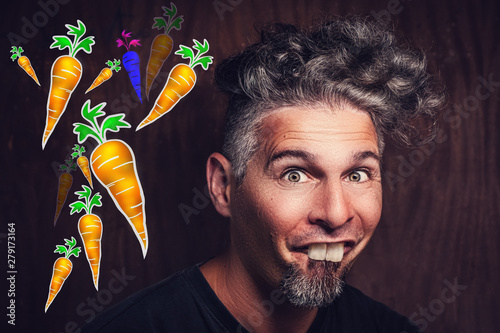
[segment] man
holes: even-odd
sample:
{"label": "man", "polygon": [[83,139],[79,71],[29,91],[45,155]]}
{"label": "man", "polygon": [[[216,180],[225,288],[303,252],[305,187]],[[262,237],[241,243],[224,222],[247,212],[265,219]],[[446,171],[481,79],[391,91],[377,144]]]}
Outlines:
{"label": "man", "polygon": [[364,20],[353,18],[330,21],[308,31],[285,25],[276,25],[262,35],[262,41],[219,64],[216,70],[216,83],[229,96],[223,153],[213,153],[207,161],[207,179],[213,204],[220,214],[230,219],[230,245],[223,254],[177,274],[127,300],[91,323],[85,331],[90,332],[412,332],[418,331],[407,319],[344,283],[344,279],[351,266],[370,239],[380,219],[382,202],[381,161],[384,133],[409,143],[418,138],[410,124],[415,117],[423,115],[433,118],[442,98],[426,71],[425,58],[418,52],[401,47],[390,32]]}

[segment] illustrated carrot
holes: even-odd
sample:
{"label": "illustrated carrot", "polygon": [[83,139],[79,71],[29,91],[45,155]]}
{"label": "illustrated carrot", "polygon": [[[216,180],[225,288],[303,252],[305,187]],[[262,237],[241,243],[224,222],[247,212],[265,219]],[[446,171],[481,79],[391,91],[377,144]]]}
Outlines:
{"label": "illustrated carrot", "polygon": [[45,127],[42,140],[42,149],[44,149],[45,145],[65,110],[72,94],[81,79],[83,69],[79,60],[75,58],[76,53],[82,50],[90,55],[91,47],[95,43],[93,35],[81,40],[86,31],[85,25],[79,20],[77,20],[78,27],[67,24],[68,34],[73,36],[73,43],[67,36],[53,36],[54,41],[50,48],[57,48],[61,50],[69,48],[69,55],[60,56],[54,62],[51,69],[51,82],[47,104],[47,115]]}
{"label": "illustrated carrot", "polygon": [[141,89],[140,63],[139,55],[134,51],[130,50],[130,46],[141,46],[138,39],[134,39],[128,42],[128,38],[131,36],[131,32],[127,33],[126,34],[125,30],[122,32],[123,40],[119,38],[115,41],[118,43],[117,47],[123,46],[126,47],[127,51],[122,57],[123,65],[129,76],[130,80],[139,99],[142,104]]}
{"label": "illustrated carrot", "polygon": [[59,165],[59,169],[64,172],[60,175],[59,179],[57,199],[55,216],[54,221],[54,226],[55,226],[63,206],[65,202],[73,181],[73,177],[70,173],[76,169],[76,164],[73,163],[71,159],[68,159],[64,165]]}
{"label": "illustrated carrot", "polygon": [[65,239],[65,245],[57,245],[54,253],[59,253],[64,255],[64,257],[61,257],[56,260],[53,267],[53,271],[49,288],[49,292],[48,297],[45,308],[45,312],[46,312],[56,296],[60,291],[64,283],[70,274],[72,270],[72,263],[69,258],[73,255],[73,256],[78,257],[81,250],[81,247],[75,247],[76,243],[77,243],[75,238],[71,236],[71,240]]}
{"label": "illustrated carrot", "polygon": [[87,157],[82,154],[86,152],[86,151],[84,146],[81,146],[77,144],[75,144],[75,146],[71,149],[74,151],[71,156],[73,159],[77,158],[77,163],[85,177],[89,183],[89,184],[93,189],[91,173],[89,166],[89,162]]}
{"label": "illustrated carrot", "polygon": [[122,63],[118,60],[114,59],[114,62],[110,60],[107,61],[106,64],[108,67],[103,68],[100,73],[93,82],[92,84],[85,93],[85,94],[92,90],[111,78],[113,74],[113,70],[117,72],[122,68],[118,66]]}
{"label": "illustrated carrot", "polygon": [[87,213],[80,218],[78,224],[78,229],[83,242],[87,260],[89,263],[92,274],[93,280],[96,290],[98,290],[99,272],[100,266],[101,252],[102,222],[98,215],[92,214],[93,207],[101,207],[102,205],[101,199],[102,197],[98,192],[92,196],[92,192],[90,188],[82,184],[83,191],[76,191],[75,194],[78,195],[78,199],[83,199],[86,201],[76,201],[70,204],[71,209],[70,214],[79,213],[83,210]]}
{"label": "illustrated carrot", "polygon": [[21,47],[12,46],[12,48],[10,52],[14,54],[11,57],[12,61],[18,60],[18,64],[35,82],[40,86],[38,79],[29,59],[25,56],[21,56],[21,53],[24,52],[23,48]]}
{"label": "illustrated carrot", "polygon": [[141,245],[144,258],[148,248],[148,235],[146,226],[145,203],[144,195],[137,171],[134,153],[128,144],[118,139],[106,140],[106,131],[118,132],[120,128],[131,128],[130,124],[124,121],[125,114],[121,113],[106,117],[99,126],[96,119],[106,114],[102,110],[107,103],[100,104],[90,109],[90,100],[86,100],[81,112],[83,117],[90,125],[75,122],[73,132],[77,135],[79,144],[84,142],[89,136],[94,138],[99,144],[92,153],[90,159],[92,172],[109,193],[119,211],[125,216]]}
{"label": "illustrated carrot", "polygon": [[203,45],[194,39],[195,44],[193,48],[198,51],[196,56],[191,48],[181,45],[179,50],[174,53],[180,55],[185,59],[190,59],[189,64],[178,64],[171,69],[169,77],[161,93],[158,97],[153,108],[145,119],[137,127],[136,131],[145,126],[150,124],[168,112],[184,97],[192,90],[196,82],[196,74],[193,69],[197,65],[201,65],[204,70],[207,70],[209,66],[213,61],[213,56],[201,56],[209,51],[209,43],[205,39]]}
{"label": "illustrated carrot", "polygon": [[155,22],[152,27],[159,30],[164,29],[164,33],[156,36],[151,46],[150,55],[147,66],[146,87],[146,95],[148,99],[151,86],[158,74],[161,68],[173,49],[173,41],[169,34],[172,29],[180,30],[183,20],[183,16],[175,17],[177,13],[177,9],[173,3],[171,3],[170,8],[163,6],[164,14],[162,15],[167,17],[166,21],[163,17],[154,17]]}

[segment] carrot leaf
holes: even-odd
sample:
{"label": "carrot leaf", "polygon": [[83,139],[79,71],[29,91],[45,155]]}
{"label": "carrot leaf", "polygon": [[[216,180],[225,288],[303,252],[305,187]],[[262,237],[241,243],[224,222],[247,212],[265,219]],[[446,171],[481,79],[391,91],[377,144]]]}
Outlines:
{"label": "carrot leaf", "polygon": [[87,214],[91,214],[94,206],[100,207],[102,204],[101,199],[102,197],[99,192],[98,192],[92,196],[92,190],[88,186],[82,185],[83,191],[76,191],[75,194],[78,195],[78,199],[84,199],[85,202],[80,201],[76,201],[70,204],[71,209],[70,214],[79,213],[83,210],[85,210]]}
{"label": "carrot leaf", "polygon": [[73,35],[77,38],[82,37],[86,30],[86,28],[82,21],[78,20],[77,21],[78,27],[68,24],[64,25],[67,27],[68,31],[67,35]]}
{"label": "carrot leaf", "polygon": [[166,32],[167,27],[167,23],[164,18],[160,17],[155,17],[154,19],[155,23],[153,24],[152,28],[155,28],[159,30],[164,29],[165,29]]}
{"label": "carrot leaf", "polygon": [[77,135],[77,139],[80,144],[86,140],[88,136],[94,137],[99,143],[103,143],[103,139],[100,134],[100,130],[95,119],[106,114],[100,110],[107,104],[104,102],[91,109],[90,108],[90,100],[87,100],[84,104],[81,111],[82,116],[92,125],[90,126],[85,124],[79,123],[74,123],[73,126],[74,126],[73,133]]}
{"label": "carrot leaf", "polygon": [[199,55],[206,53],[209,49],[209,44],[207,40],[205,38],[203,46],[199,41],[198,41],[195,39],[193,39],[193,42],[196,44],[192,47],[199,52]]}
{"label": "carrot leaf", "polygon": [[209,66],[209,65],[213,63],[213,57],[211,56],[205,56],[207,57],[203,57],[194,62],[191,67],[193,67],[198,64],[200,64],[204,70],[207,70]]}
{"label": "carrot leaf", "polygon": [[14,61],[19,57],[21,57],[21,53],[25,51],[20,47],[12,46],[12,48],[10,52],[13,53],[11,57],[11,60]]}
{"label": "carrot leaf", "polygon": [[77,140],[80,144],[84,142],[89,136],[93,137],[100,143],[102,143],[99,134],[87,125],[80,123],[74,123],[73,126],[74,126],[73,133],[78,135],[77,136]]}
{"label": "carrot leaf", "polygon": [[162,6],[162,8],[164,11],[164,16],[169,16],[171,20],[176,14],[177,13],[177,9],[175,5],[171,2],[170,4],[170,8],[166,7],[167,6]]}
{"label": "carrot leaf", "polygon": [[81,49],[88,54],[90,54],[92,50],[91,46],[95,44],[94,37],[95,36],[88,36],[90,37],[86,37],[84,40],[80,41],[76,47],[74,52],[73,55]]}
{"label": "carrot leaf", "polygon": [[56,245],[56,249],[53,253],[59,253],[65,255],[66,258],[69,258],[72,254],[76,257],[78,257],[81,250],[81,247],[74,247],[77,243],[76,239],[73,237],[71,237],[71,240],[65,239],[65,245],[67,246],[61,245]]}
{"label": "carrot leaf", "polygon": [[71,54],[73,50],[73,46],[71,41],[68,37],[64,36],[53,36],[53,38],[54,42],[50,45],[51,50],[53,48],[57,48],[60,50],[62,50],[66,48],[69,48]]}
{"label": "carrot leaf", "polygon": [[72,203],[68,206],[71,208],[70,215],[73,215],[76,211],[76,213],[80,213],[83,210],[87,211],[87,207],[86,206],[83,202],[79,201],[77,201]]}
{"label": "carrot leaf", "polygon": [[124,38],[124,39],[128,39],[126,38],[131,37],[131,32],[127,33],[125,31],[127,30],[123,30],[122,35]]}
{"label": "carrot leaf", "polygon": [[93,195],[88,204],[89,209],[89,213],[92,213],[92,208],[95,207],[100,207],[102,206],[102,202],[101,201],[102,197],[98,191],[95,195]]}
{"label": "carrot leaf", "polygon": [[61,245],[56,245],[56,250],[53,252],[56,253],[62,254],[66,255],[67,253],[67,248],[65,246]]}
{"label": "carrot leaf", "polygon": [[90,36],[80,41],[81,37],[85,34],[86,30],[85,24],[81,21],[77,20],[78,27],[68,24],[65,25],[68,30],[67,34],[74,37],[72,42],[69,37],[58,35],[52,37],[54,41],[50,46],[50,48],[57,48],[62,50],[69,47],[69,53],[71,57],[74,57],[79,50],[83,49],[87,53],[91,53],[91,46],[95,44],[94,36]]}
{"label": "carrot leaf", "polygon": [[81,253],[81,248],[79,247],[77,247],[68,252],[67,256],[65,257],[69,259],[70,256],[72,255],[76,257],[79,257],[80,251]]}
{"label": "carrot leaf", "polygon": [[131,40],[129,44],[129,48],[131,46],[141,46],[140,42],[139,44],[140,40],[136,39],[133,40]]}
{"label": "carrot leaf", "polygon": [[81,157],[86,151],[84,146],[81,146],[77,144],[75,144],[75,146],[71,149],[74,151],[71,155],[71,156],[73,159]]}
{"label": "carrot leaf", "polygon": [[128,51],[128,47],[124,41],[118,38],[116,41],[117,43],[117,47],[124,46],[127,48]]}
{"label": "carrot leaf", "polygon": [[125,116],[125,114],[121,113],[122,114],[118,114],[106,117],[102,123],[101,131],[101,135],[105,142],[106,140],[106,136],[105,134],[108,130],[112,132],[118,132],[120,128],[129,128],[132,126],[127,122],[122,120]]}
{"label": "carrot leaf", "polygon": [[194,60],[194,54],[191,48],[187,47],[183,45],[179,45],[180,49],[174,53],[178,55],[179,55],[184,59],[189,59],[190,61],[190,62]]}
{"label": "carrot leaf", "polygon": [[197,39],[193,39],[194,44],[193,49],[198,51],[195,57],[193,51],[193,50],[187,46],[181,45],[179,50],[174,53],[182,56],[182,58],[190,60],[189,65],[193,69],[197,64],[201,65],[204,70],[208,69],[209,65],[213,63],[213,56],[201,56],[209,51],[209,42],[205,39],[202,45]]}
{"label": "carrot leaf", "polygon": [[180,16],[173,20],[169,26],[167,33],[168,35],[168,33],[172,28],[176,30],[180,30],[181,28],[181,24],[184,20],[183,21],[183,16]]}

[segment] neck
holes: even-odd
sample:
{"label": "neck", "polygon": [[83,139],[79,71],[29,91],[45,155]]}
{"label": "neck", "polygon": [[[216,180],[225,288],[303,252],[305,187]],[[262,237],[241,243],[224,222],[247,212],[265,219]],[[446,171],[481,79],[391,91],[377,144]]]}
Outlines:
{"label": "neck", "polygon": [[237,256],[232,255],[229,251],[224,254],[213,259],[202,266],[201,270],[204,276],[220,300],[243,327],[252,332],[262,333],[271,332],[288,332],[292,333],[307,332],[317,314],[317,309],[298,308],[289,303],[278,288],[269,287],[262,287],[254,281]]}

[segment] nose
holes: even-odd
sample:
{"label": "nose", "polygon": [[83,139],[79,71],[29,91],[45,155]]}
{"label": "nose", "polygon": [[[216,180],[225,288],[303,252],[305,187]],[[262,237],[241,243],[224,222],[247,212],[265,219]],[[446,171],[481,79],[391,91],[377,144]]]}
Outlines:
{"label": "nose", "polygon": [[319,225],[327,231],[331,231],[342,226],[349,221],[353,219],[354,215],[354,208],[352,204],[352,199],[343,187],[340,180],[337,182],[328,182],[317,188],[311,198],[313,200],[309,214],[309,219],[310,223]]}

